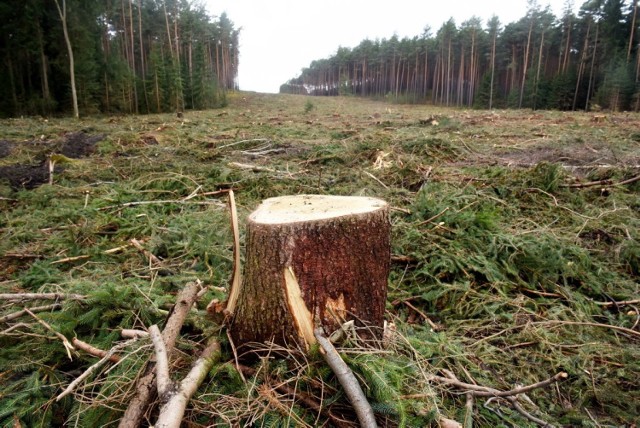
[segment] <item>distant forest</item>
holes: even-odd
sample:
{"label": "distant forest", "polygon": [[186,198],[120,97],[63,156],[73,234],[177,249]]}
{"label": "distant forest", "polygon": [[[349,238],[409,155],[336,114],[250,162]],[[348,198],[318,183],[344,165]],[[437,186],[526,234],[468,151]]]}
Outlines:
{"label": "distant forest", "polygon": [[400,39],[395,35],[389,39],[363,41],[354,48],[341,47],[330,58],[313,61],[301,74],[282,85],[279,92],[316,95],[351,95],[380,98],[411,103],[431,102],[440,105],[485,108],[523,108],[573,110],[610,109],[615,111],[640,110],[640,41],[637,0],[589,0],[582,5],[577,15],[573,13],[573,1],[566,1],[563,16],[558,18],[548,8],[541,8],[535,0],[529,2],[525,17],[503,26],[496,15],[485,24],[475,16],[458,26],[452,18],[433,34],[428,26],[420,36]]}
{"label": "distant forest", "polygon": [[239,31],[225,14],[213,19],[197,2],[181,0],[2,0],[0,4],[0,21],[3,27],[0,46],[0,116],[68,114],[121,113],[125,114],[175,111],[216,107],[225,103],[225,90],[236,88],[237,76]]}

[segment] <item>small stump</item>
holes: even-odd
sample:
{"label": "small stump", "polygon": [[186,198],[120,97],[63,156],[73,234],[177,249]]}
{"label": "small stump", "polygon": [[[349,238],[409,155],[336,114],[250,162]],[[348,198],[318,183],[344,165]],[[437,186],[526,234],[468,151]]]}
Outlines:
{"label": "small stump", "polygon": [[388,203],[375,198],[314,195],[298,195],[267,199],[249,216],[247,225],[246,258],[244,276],[235,308],[229,308],[233,315],[230,331],[234,342],[239,346],[252,342],[263,343],[269,341],[286,346],[297,344],[306,348],[315,341],[312,329],[321,325],[327,335],[338,329],[348,320],[354,320],[357,326],[373,327],[367,336],[378,336],[382,333],[390,260],[390,224]]}

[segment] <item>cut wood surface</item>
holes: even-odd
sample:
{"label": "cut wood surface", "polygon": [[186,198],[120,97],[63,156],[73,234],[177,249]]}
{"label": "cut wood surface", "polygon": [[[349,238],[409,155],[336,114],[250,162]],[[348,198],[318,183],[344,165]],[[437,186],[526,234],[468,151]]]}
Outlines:
{"label": "cut wood surface", "polygon": [[273,341],[280,344],[302,344],[305,348],[310,340],[307,310],[316,326],[321,325],[328,334],[338,329],[343,322],[354,319],[359,326],[382,327],[387,288],[390,258],[390,235],[389,204],[376,198],[317,195],[297,195],[267,199],[249,216],[247,224],[246,262],[244,280],[231,327],[231,334],[237,345],[253,342]]}

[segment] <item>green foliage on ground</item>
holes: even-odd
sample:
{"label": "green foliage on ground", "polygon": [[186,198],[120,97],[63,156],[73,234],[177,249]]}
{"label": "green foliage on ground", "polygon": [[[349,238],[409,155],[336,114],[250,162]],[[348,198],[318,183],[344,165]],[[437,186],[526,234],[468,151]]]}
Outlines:
{"label": "green foliage on ground", "polygon": [[[232,266],[232,241],[224,195],[210,192],[234,188],[241,220],[265,197],[306,193],[377,196],[392,203],[392,260],[387,319],[399,332],[386,347],[358,342],[342,343],[340,352],[359,378],[379,420],[390,426],[436,426],[439,416],[465,421],[465,397],[430,378],[451,371],[462,381],[507,390],[519,384],[532,384],[564,371],[570,376],[564,382],[527,393],[532,402],[520,401],[527,411],[556,426],[631,425],[640,413],[640,348],[637,336],[611,326],[637,331],[638,304],[613,304],[638,299],[640,264],[640,182],[615,185],[637,175],[640,150],[633,129],[640,127],[638,114],[606,115],[604,122],[584,113],[499,112],[448,110],[422,106],[400,106],[351,98],[315,98],[311,109],[305,96],[230,94],[228,109],[186,113],[182,120],[170,115],[86,119],[82,121],[19,119],[2,122],[2,139],[11,140],[11,155],[0,159],[0,166],[38,163],[55,149],[55,143],[66,130],[105,135],[93,155],[70,162],[54,174],[54,182],[27,190],[0,180],[0,293],[51,292],[82,294],[87,299],[60,301],[61,307],[36,314],[57,332],[107,350],[120,341],[119,330],[162,324],[178,291],[189,281],[199,279],[209,288],[183,329],[175,371],[185,374],[206,337],[220,335],[224,354],[192,401],[185,418],[197,425],[238,426],[320,426],[328,417],[276,389],[283,384],[318,401],[335,415],[355,420],[341,388],[319,354],[276,349],[252,365],[255,374],[242,376],[235,368],[233,352],[219,326],[205,316],[204,306],[213,298],[224,300]],[[0,426],[112,425],[120,417],[134,391],[133,381],[153,350],[145,338],[126,346],[121,363],[105,365],[59,403],[54,397],[98,359],[77,351],[69,358],[59,338],[28,315],[0,323]],[[475,426],[536,426],[500,400],[477,399],[471,416]],[[0,317],[48,302],[12,302],[0,301]],[[130,243],[133,238],[162,261],[156,265]],[[573,188],[566,185],[607,179],[597,187]]]}

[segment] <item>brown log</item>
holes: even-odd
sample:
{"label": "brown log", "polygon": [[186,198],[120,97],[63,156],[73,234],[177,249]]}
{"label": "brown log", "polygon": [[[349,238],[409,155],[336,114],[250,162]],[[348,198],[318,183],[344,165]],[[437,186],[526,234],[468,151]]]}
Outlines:
{"label": "brown log", "polygon": [[389,205],[384,201],[372,198],[317,195],[299,195],[272,198],[265,201],[249,217],[247,222],[246,263],[243,282],[233,314],[230,331],[235,344],[240,346],[249,342],[274,342],[281,345],[302,345],[305,349],[313,340],[313,329],[320,325],[328,335],[338,329],[344,321],[355,320],[358,326],[374,327],[375,335],[382,333],[390,260],[390,234]]}

